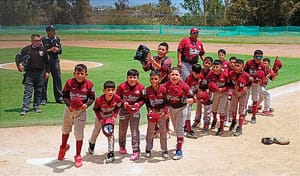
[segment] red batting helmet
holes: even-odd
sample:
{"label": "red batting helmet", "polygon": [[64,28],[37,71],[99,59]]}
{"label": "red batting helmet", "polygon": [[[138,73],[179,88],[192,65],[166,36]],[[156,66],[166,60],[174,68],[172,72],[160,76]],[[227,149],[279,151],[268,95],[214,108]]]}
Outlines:
{"label": "red batting helmet", "polygon": [[151,112],[153,113],[149,113],[148,112],[147,117],[149,121],[150,122],[154,123],[158,121],[160,119],[161,115],[161,113],[157,112]]}
{"label": "red batting helmet", "polygon": [[276,59],[273,66],[272,70],[276,73],[278,72],[278,70],[282,68],[282,64],[280,60],[276,58]]}
{"label": "red batting helmet", "polygon": [[114,119],[112,118],[108,118],[104,119],[102,130],[104,135],[107,137],[109,137],[113,135],[114,131]]}
{"label": "red batting helmet", "polygon": [[79,109],[83,104],[82,99],[81,98],[77,96],[78,97],[74,97],[71,101],[70,105],[73,109],[78,110],[79,110]]}

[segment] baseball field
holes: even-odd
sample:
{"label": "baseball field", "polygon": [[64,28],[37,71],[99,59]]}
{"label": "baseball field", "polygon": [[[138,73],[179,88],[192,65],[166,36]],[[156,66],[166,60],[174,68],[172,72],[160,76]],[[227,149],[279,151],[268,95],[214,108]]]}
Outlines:
{"label": "baseball field", "polygon": [[[143,157],[135,162],[129,161],[129,155],[120,155],[116,152],[116,161],[111,164],[104,164],[107,150],[107,141],[101,133],[96,144],[95,155],[86,154],[88,144],[87,140],[91,133],[94,116],[91,110],[89,110],[82,155],[84,159],[82,168],[76,168],[73,163],[75,151],[75,142],[72,133],[70,139],[71,148],[64,161],[57,161],[56,158],[61,138],[60,126],[63,114],[63,105],[53,104],[52,84],[49,85],[48,95],[50,99],[50,103],[42,107],[43,113],[37,114],[32,112],[26,117],[20,117],[19,113],[22,102],[23,88],[21,84],[22,74],[17,71],[14,65],[8,64],[14,61],[14,56],[28,41],[20,41],[0,41],[1,73],[0,105],[1,109],[0,124],[1,141],[0,150],[0,175],[168,175],[279,175],[299,175],[300,147],[300,114],[298,110],[300,106],[299,71],[300,43],[271,44],[243,43],[238,44],[224,43],[204,43],[207,54],[216,58],[216,51],[221,48],[227,49],[228,57],[235,55],[246,60],[250,58],[255,49],[262,49],[266,55],[273,59],[278,55],[282,59],[284,66],[277,80],[269,85],[271,96],[271,105],[275,110],[273,117],[258,116],[257,124],[253,125],[248,122],[250,116],[246,116],[246,124],[243,130],[243,136],[233,138],[230,132],[226,132],[224,136],[220,137],[215,136],[215,131],[210,131],[202,134],[201,129],[196,129],[198,139],[190,139],[186,138],[183,146],[184,156],[183,160],[175,161],[171,159],[163,160],[160,156],[159,139],[154,140],[154,157],[150,159]],[[148,86],[148,73],[143,73],[138,62],[131,60],[136,48],[141,42],[132,41],[84,40],[73,41],[69,40],[64,41],[62,36],[64,51],[61,58],[61,66],[63,70],[63,82],[72,76],[72,66],[77,63],[82,62],[89,66],[89,77],[95,84],[97,95],[101,94],[102,85],[105,80],[111,79],[118,83],[124,81],[126,71],[130,68],[136,68],[141,71],[141,82]],[[264,145],[259,141],[263,137],[282,137],[290,138],[291,143],[285,146],[276,144]],[[145,148],[146,120],[142,116],[141,129],[141,150]],[[177,42],[170,42],[170,57],[174,58],[174,66],[176,63],[176,52]],[[172,157],[175,147],[176,140],[173,135],[168,141],[168,147]],[[154,53],[159,42],[145,42]],[[130,149],[130,135],[128,135],[126,148]],[[115,152],[118,151],[118,139],[116,134]]]}

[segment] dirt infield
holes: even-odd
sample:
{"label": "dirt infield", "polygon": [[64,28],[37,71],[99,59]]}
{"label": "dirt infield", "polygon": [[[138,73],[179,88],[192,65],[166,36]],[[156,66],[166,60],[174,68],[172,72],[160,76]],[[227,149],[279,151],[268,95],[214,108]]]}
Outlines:
{"label": "dirt infield", "polygon": [[[84,160],[82,168],[74,168],[75,141],[72,133],[69,142],[71,145],[70,151],[66,154],[66,159],[63,161],[56,160],[58,149],[61,139],[61,126],[55,126],[29,127],[11,128],[0,128],[0,139],[2,143],[0,146],[0,175],[24,175],[28,176],[37,175],[145,175],[224,175],[240,175],[244,176],[249,175],[254,175],[269,176],[278,175],[282,176],[299,175],[300,171],[299,163],[300,161],[300,114],[299,110],[300,104],[300,82],[273,89],[270,91],[272,98],[272,106],[275,110],[273,117],[267,117],[258,115],[257,124],[253,125],[249,123],[251,116],[246,115],[246,123],[243,129],[243,135],[239,137],[232,137],[230,132],[225,132],[224,136],[220,137],[215,136],[215,130],[204,133],[200,129],[196,129],[198,139],[190,139],[186,138],[183,145],[184,159],[177,161],[171,159],[163,160],[160,156],[159,139],[154,139],[154,157],[150,159],[146,159],[143,155],[140,160],[133,162],[129,161],[129,155],[120,155],[117,151],[119,150],[117,137],[118,131],[115,132],[115,142],[116,159],[114,163],[105,165],[104,160],[106,156],[107,148],[107,141],[101,133],[96,144],[95,155],[93,156],[86,154],[88,144],[87,142],[93,128],[92,124],[87,126],[86,125],[84,143],[82,153]],[[248,54],[252,55],[255,49],[262,49],[265,53],[265,55],[274,56],[281,50],[284,52],[290,49],[290,46],[260,45],[239,45],[205,44],[206,52],[215,52],[220,48],[226,49],[228,53],[244,54]],[[67,41],[62,44],[65,46],[76,46],[118,48],[126,48],[133,49],[137,47],[138,43],[134,42],[127,43],[121,42],[71,42]],[[288,137],[291,141],[290,145],[284,146],[273,144],[268,146],[260,143],[261,137],[280,137],[278,136]],[[23,47],[28,42],[7,42],[4,44],[0,41],[0,47]],[[173,135],[168,141],[168,147],[170,152],[170,156],[173,156],[176,142],[176,138]],[[141,132],[141,148],[143,153],[145,148],[145,141],[146,125],[142,125],[140,130]],[[280,55],[291,57],[300,57],[299,48]],[[131,153],[130,138],[128,134],[127,143],[127,148]],[[151,48],[156,48],[157,43],[145,43]],[[171,50],[176,49],[176,44],[170,43]],[[228,127],[224,129],[228,131]]]}

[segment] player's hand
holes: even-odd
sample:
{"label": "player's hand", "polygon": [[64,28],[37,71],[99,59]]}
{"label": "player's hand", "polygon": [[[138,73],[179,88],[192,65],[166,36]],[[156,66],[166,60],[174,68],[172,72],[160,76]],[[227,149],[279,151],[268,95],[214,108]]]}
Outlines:
{"label": "player's hand", "polygon": [[193,104],[194,103],[194,99],[193,98],[189,98],[185,101],[189,104]]}
{"label": "player's hand", "polygon": [[75,111],[74,110],[70,105],[69,110],[71,112]]}
{"label": "player's hand", "polygon": [[19,72],[23,72],[24,70],[24,68],[22,64],[19,64],[17,67],[17,68]]}
{"label": "player's hand", "polygon": [[49,72],[45,72],[44,78],[47,79],[49,78]]}
{"label": "player's hand", "polygon": [[83,104],[80,108],[79,110],[83,111],[87,109],[88,106],[85,104]]}

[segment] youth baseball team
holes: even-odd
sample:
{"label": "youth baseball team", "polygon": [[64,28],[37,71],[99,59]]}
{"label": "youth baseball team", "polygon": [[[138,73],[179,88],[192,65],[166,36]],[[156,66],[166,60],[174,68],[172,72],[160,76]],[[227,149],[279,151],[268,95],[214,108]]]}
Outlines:
{"label": "youth baseball team", "polygon": [[[203,117],[203,125],[202,129],[204,133],[219,126],[216,135],[220,136],[224,135],[224,126],[229,126],[229,131],[233,131],[233,136],[240,136],[247,112],[252,114],[251,123],[255,124],[260,105],[264,100],[264,105],[261,114],[267,116],[272,116],[273,110],[270,106],[270,95],[266,89],[268,80],[274,80],[283,65],[277,57],[271,69],[271,58],[264,58],[262,50],[255,50],[252,58],[246,62],[239,58],[233,56],[226,60],[226,52],[223,48],[218,51],[218,59],[206,56],[203,45],[198,38],[199,30],[195,28],[190,28],[190,36],[182,39],[179,43],[177,50],[177,67],[172,67],[172,59],[168,57],[169,45],[165,42],[159,43],[156,56],[152,56],[152,52],[144,50],[138,52],[143,53],[138,56],[142,67],[145,72],[150,71],[149,80],[150,84],[148,88],[139,82],[139,70],[132,68],[127,71],[127,80],[117,85],[110,79],[103,84],[103,94],[96,98],[93,82],[87,78],[88,72],[87,67],[83,64],[76,65],[73,73],[74,77],[66,81],[61,93],[59,88],[60,76],[59,60],[57,55],[62,53],[61,46],[57,39],[54,26],[48,26],[45,31],[51,31],[55,34],[47,37],[48,43],[43,42],[38,34],[33,34],[31,38],[32,44],[22,49],[19,57],[24,59],[15,60],[19,71],[25,71],[23,107],[20,115],[25,116],[29,111],[29,105],[34,89],[34,112],[41,113],[40,107],[42,100],[47,101],[43,92],[45,85],[44,81],[51,71],[56,87],[54,91],[57,103],[65,103],[65,107],[62,128],[62,139],[58,155],[58,160],[63,160],[66,153],[69,149],[68,139],[73,127],[76,143],[75,167],[82,167],[82,159],[81,152],[86,121],[86,109],[94,103],[93,110],[96,116],[94,128],[89,139],[88,153],[93,154],[98,136],[102,130],[108,141],[108,150],[106,163],[111,163],[115,160],[114,147],[114,125],[117,118],[119,122],[118,136],[119,146],[119,153],[123,155],[127,154],[126,139],[128,127],[130,128],[132,153],[129,160],[135,161],[141,157],[139,124],[141,116],[140,109],[145,104],[147,111],[148,123],[146,137],[145,158],[152,158],[153,141],[155,137],[159,137],[162,158],[169,159],[167,140],[171,133],[170,122],[172,123],[174,133],[177,138],[176,151],[172,158],[177,161],[183,157],[182,145],[185,137],[197,139],[197,135],[192,128],[198,128]],[[194,123],[191,122],[191,113],[193,104],[196,104]],[[24,62],[25,55],[30,55],[29,63]],[[252,104],[246,105],[251,93]]]}

